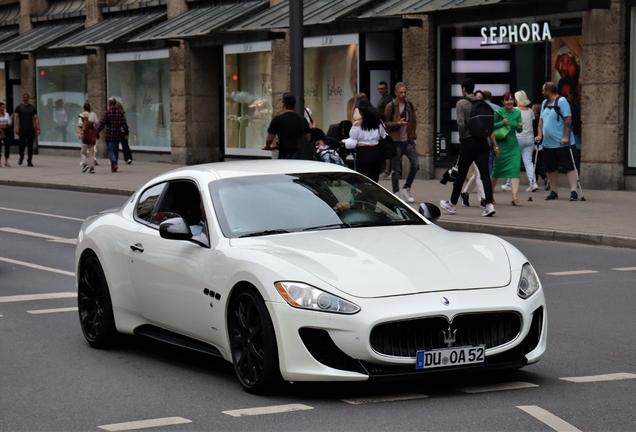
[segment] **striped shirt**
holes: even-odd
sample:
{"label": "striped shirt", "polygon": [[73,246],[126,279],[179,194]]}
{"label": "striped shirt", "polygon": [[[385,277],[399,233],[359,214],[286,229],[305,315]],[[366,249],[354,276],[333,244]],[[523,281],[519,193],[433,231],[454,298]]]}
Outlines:
{"label": "striped shirt", "polygon": [[123,141],[125,135],[128,135],[129,131],[125,116],[115,107],[112,107],[103,113],[100,123],[97,129],[100,132],[105,129],[105,138],[106,142],[118,142]]}

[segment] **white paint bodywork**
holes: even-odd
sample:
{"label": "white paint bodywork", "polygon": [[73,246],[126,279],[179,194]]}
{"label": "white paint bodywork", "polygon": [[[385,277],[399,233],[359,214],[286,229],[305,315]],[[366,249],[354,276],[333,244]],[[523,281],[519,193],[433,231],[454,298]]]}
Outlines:
{"label": "white paint bodywork", "polygon": [[[237,284],[248,283],[259,291],[265,301],[275,327],[282,377],[288,381],[349,380],[367,380],[367,375],[330,368],[315,360],[302,343],[298,330],[305,327],[325,329],[339,348],[350,357],[374,363],[392,365],[415,364],[415,359],[390,357],[379,354],[370,347],[369,335],[378,323],[444,315],[450,321],[459,313],[498,311],[517,312],[521,317],[522,327],[519,337],[507,344],[487,351],[487,357],[516,347],[528,335],[534,311],[543,305],[544,319],[539,345],[525,356],[529,363],[537,362],[546,349],[547,317],[543,288],[525,301],[516,294],[522,267],[528,261],[519,250],[505,241],[491,235],[449,232],[433,224],[312,231],[244,238],[227,238],[223,236],[212,205],[208,183],[224,178],[267,174],[350,171],[332,164],[300,161],[243,161],[201,165],[179,169],[155,178],[131,197],[120,210],[90,218],[84,223],[79,234],[76,261],[77,273],[85,251],[92,251],[102,264],[110,291],[118,332],[131,333],[140,325],[151,324],[200,340],[218,348],[226,360],[231,361],[226,324],[227,302]],[[198,184],[208,220],[210,247],[206,248],[188,241],[167,240],[160,237],[158,231],[136,222],[132,216],[139,193],[152,185],[171,179],[190,179]],[[362,309],[353,316],[292,308],[273,287],[277,281],[303,282],[355,303]],[[129,245],[142,242],[145,249],[143,254],[133,251]],[[206,288],[222,296],[218,301],[202,293]],[[441,302],[442,295],[450,301],[448,307]]]}

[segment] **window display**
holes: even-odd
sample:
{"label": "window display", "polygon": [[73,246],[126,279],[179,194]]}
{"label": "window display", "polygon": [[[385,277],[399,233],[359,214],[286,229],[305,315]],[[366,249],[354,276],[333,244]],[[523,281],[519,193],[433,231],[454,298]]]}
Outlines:
{"label": "window display", "polygon": [[37,104],[38,115],[40,122],[41,132],[39,140],[39,144],[44,146],[48,145],[80,147],[80,143],[77,137],[77,119],[82,110],[83,105],[86,101],[86,56],[49,59],[42,59],[36,60]]}
{"label": "window display", "polygon": [[108,85],[108,96],[116,98],[123,106],[130,131],[129,136],[129,143],[131,147],[139,149],[170,151],[170,124],[169,69],[168,50],[151,51],[113,54],[107,55]]}

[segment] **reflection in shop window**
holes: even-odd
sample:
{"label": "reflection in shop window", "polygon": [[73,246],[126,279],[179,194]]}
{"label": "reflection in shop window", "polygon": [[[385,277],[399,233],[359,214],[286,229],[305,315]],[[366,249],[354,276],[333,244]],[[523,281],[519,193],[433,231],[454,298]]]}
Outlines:
{"label": "reflection in shop window", "polygon": [[129,127],[129,144],[135,147],[153,150],[170,150],[170,111],[169,88],[169,63],[167,50],[136,53],[113,54],[108,56],[108,97],[114,97],[120,101],[126,113],[126,117]]}
{"label": "reflection in shop window", "polygon": [[80,146],[79,140],[77,136],[77,119],[82,110],[83,105],[86,101],[86,57],[62,58],[38,61],[36,66],[37,80],[37,101],[30,101],[37,105],[37,109],[41,131],[39,142],[42,146],[48,144],[71,146]]}
{"label": "reflection in shop window", "polygon": [[226,147],[230,149],[243,149],[260,150],[265,144],[267,129],[272,117],[271,53],[268,51],[236,54],[226,54],[225,58],[226,66]]}

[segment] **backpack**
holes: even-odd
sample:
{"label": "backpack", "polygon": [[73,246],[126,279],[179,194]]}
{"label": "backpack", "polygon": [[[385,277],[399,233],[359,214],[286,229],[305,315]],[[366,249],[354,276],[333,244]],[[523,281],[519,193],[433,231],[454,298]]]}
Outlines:
{"label": "backpack", "polygon": [[467,123],[468,130],[473,137],[489,138],[494,129],[494,112],[492,108],[485,100],[477,98],[476,99],[466,98],[471,104],[470,116]]}
{"label": "backpack", "polygon": [[559,116],[562,120],[564,118],[558,105],[559,99],[563,96],[558,96],[555,101],[554,105],[549,107],[548,103],[548,99],[544,100],[542,108],[542,110],[547,109],[554,109],[557,115],[557,121],[559,120]]}

